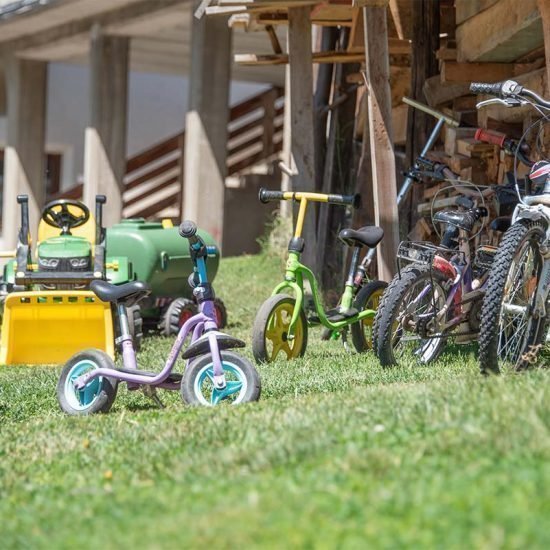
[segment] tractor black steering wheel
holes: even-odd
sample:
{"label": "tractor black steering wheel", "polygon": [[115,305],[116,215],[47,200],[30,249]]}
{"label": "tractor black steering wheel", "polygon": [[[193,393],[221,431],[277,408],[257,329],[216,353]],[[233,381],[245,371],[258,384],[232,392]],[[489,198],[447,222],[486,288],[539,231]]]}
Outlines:
{"label": "tractor black steering wheel", "polygon": [[[52,201],[45,206],[42,215],[42,220],[51,226],[61,229],[61,235],[70,234],[70,229],[79,227],[85,224],[90,219],[90,211],[84,204],[78,201],[69,199],[61,199]],[[69,210],[69,206],[77,210],[76,214]]]}

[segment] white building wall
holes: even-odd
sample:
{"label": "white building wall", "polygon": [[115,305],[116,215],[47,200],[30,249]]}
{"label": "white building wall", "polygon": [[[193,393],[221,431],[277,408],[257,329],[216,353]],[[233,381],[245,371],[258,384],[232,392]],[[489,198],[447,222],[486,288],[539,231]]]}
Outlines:
{"label": "white building wall", "polygon": [[[63,152],[62,189],[70,188],[83,178],[84,134],[89,115],[89,72],[87,67],[74,65],[54,63],[49,65],[48,78],[48,112],[46,146],[48,152]],[[130,156],[154,144],[180,132],[183,128],[188,99],[189,80],[185,77],[132,72],[129,79],[129,106],[127,152]],[[266,86],[253,83],[233,82],[231,92],[231,105],[235,104],[263,90]],[[6,117],[0,117],[0,147],[5,146],[6,134]]]}

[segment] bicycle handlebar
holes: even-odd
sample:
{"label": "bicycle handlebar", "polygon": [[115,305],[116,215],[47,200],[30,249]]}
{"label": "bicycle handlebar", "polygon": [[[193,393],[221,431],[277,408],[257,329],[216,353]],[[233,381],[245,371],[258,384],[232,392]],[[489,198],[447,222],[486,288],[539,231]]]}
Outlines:
{"label": "bicycle handlebar", "polygon": [[470,91],[473,93],[480,93],[498,96],[500,96],[503,82],[493,83],[484,83],[474,82],[470,84]]}
{"label": "bicycle handlebar", "polygon": [[550,102],[545,100],[535,92],[521,85],[513,80],[508,80],[496,83],[470,83],[470,91],[474,93],[483,93],[496,96],[504,99],[509,98],[527,97],[543,107],[550,109]]}
{"label": "bicycle handlebar", "polygon": [[309,201],[318,202],[323,202],[331,204],[340,205],[351,206],[356,209],[360,207],[361,201],[359,194],[352,195],[330,194],[303,192],[287,192],[272,190],[261,188],[259,191],[259,200],[264,204],[271,201],[284,200],[293,200],[298,202],[304,199]]}

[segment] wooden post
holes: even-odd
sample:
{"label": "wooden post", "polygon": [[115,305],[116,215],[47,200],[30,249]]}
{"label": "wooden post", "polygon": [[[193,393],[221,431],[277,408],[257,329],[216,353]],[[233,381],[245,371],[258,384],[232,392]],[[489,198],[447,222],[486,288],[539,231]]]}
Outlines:
{"label": "wooden post", "polygon": [[10,55],[5,61],[7,92],[7,140],[4,157],[3,221],[2,228],[3,246],[7,249],[15,248],[20,220],[20,211],[16,199],[17,195],[24,194],[29,195],[29,208],[30,226],[34,239],[41,211],[44,205],[46,193],[45,176],[45,158],[44,149],[46,125],[46,97],[47,63],[41,61],[18,59]]}
{"label": "wooden post", "polygon": [[[186,115],[185,167],[185,179],[183,205],[184,218],[195,221],[199,226],[209,232],[223,248],[223,224],[225,200],[225,179],[227,171],[227,130],[229,119],[229,95],[231,75],[232,31],[228,26],[226,17],[205,17],[198,19],[193,17],[192,26],[192,48],[189,109]],[[197,0],[196,5],[201,3]]]}
{"label": "wooden post", "polygon": [[387,1],[384,6],[380,0],[376,0],[375,4],[364,7],[365,42],[367,77],[369,94],[368,99],[368,111],[372,165],[373,185],[376,224],[383,228],[385,237],[378,249],[378,275],[380,279],[388,281],[393,277],[399,240],[395,163],[395,159],[392,140],[391,117],[391,100],[387,20],[386,21]]}
{"label": "wooden post", "polygon": [[547,74],[548,79],[547,80],[550,89],[550,2],[547,0],[538,0],[538,7],[541,15],[543,26],[543,33],[544,37],[545,51]]}
{"label": "wooden post", "polygon": [[[356,100],[357,94],[355,88],[351,88],[347,81],[348,76],[357,72],[361,67],[357,64],[338,64],[335,69],[334,82],[335,95],[340,98],[345,97],[344,101],[339,100],[337,106],[331,111],[329,136],[324,159],[324,167],[322,192],[348,195],[353,193],[354,187],[352,175],[354,162],[353,153],[353,141]],[[346,224],[346,209],[342,207],[320,204],[317,237],[318,266],[320,266],[321,286],[328,306],[335,306],[342,289],[342,282],[346,271],[345,258],[346,249],[337,239],[337,235]],[[340,31],[339,50],[346,50],[349,39],[349,29],[344,28]]]}
{"label": "wooden post", "polygon": [[[313,92],[312,30],[310,16],[311,7],[288,8],[289,25],[288,33],[290,77],[291,123],[291,148],[297,174],[292,181],[294,190],[309,191],[315,191],[315,172]],[[315,209],[312,204],[308,209],[303,234],[306,243],[303,258],[304,263],[314,271],[316,267],[316,216]]]}
{"label": "wooden post", "polygon": [[[285,84],[283,138],[282,162],[291,170],[295,169],[292,153],[292,126],[290,90],[290,66],[287,64],[285,68]],[[281,217],[288,219],[292,219],[292,203],[288,201],[282,201],[279,212]],[[289,173],[281,172],[281,191],[292,191],[292,182]]]}
{"label": "wooden post", "polygon": [[91,97],[90,122],[85,134],[84,173],[84,184],[83,199],[89,208],[94,208],[96,194],[104,194],[108,198],[104,213],[104,225],[109,226],[120,221],[122,214],[122,204],[123,181],[126,165],[127,114],[129,39],[125,37],[105,36],[97,25],[92,28],[90,58],[91,80]]}
{"label": "wooden post", "polygon": [[[428,103],[422,89],[427,79],[439,73],[439,65],[435,53],[439,47],[440,9],[440,0],[417,0],[412,7],[412,29],[413,37],[411,80],[411,98],[423,103]],[[408,117],[406,152],[406,161],[408,166],[412,166],[416,158],[420,153],[437,121],[429,115],[413,108],[408,108]],[[415,226],[419,216],[416,208],[422,197],[422,190],[420,186],[413,186],[409,194],[408,200],[404,201],[400,209],[403,214],[403,225],[406,233]]]}

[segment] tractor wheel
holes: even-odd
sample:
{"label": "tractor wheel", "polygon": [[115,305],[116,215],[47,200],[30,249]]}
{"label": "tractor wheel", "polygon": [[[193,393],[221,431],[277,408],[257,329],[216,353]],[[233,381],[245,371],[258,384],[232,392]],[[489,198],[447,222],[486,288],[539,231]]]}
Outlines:
{"label": "tractor wheel", "polygon": [[188,319],[197,313],[197,306],[193,301],[185,298],[176,298],[169,305],[162,316],[159,325],[162,336],[170,336],[178,334],[180,329]]}

